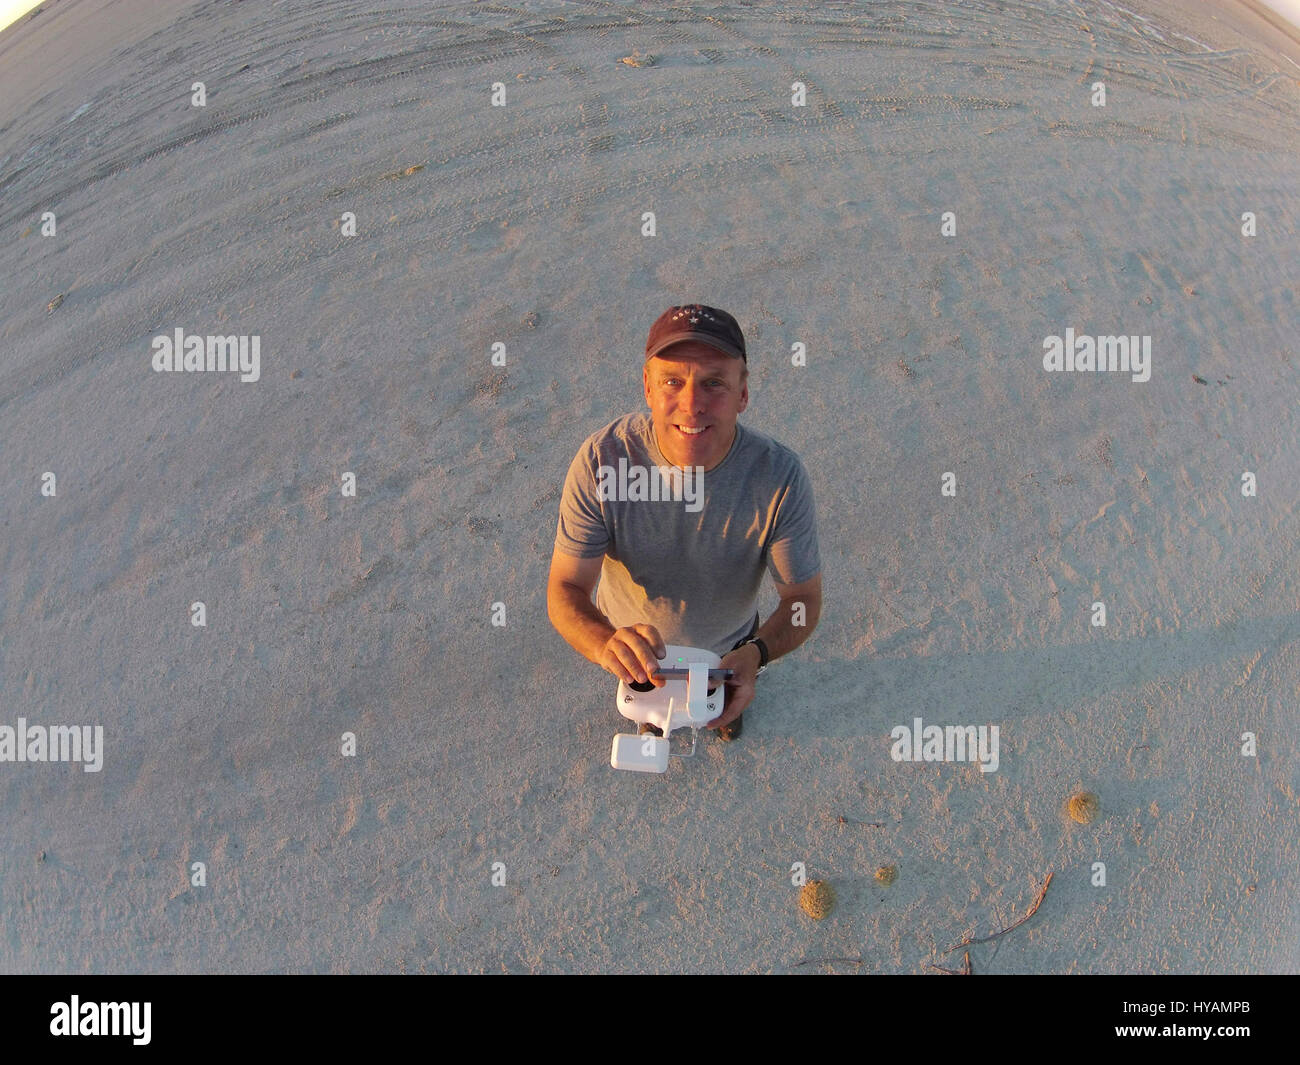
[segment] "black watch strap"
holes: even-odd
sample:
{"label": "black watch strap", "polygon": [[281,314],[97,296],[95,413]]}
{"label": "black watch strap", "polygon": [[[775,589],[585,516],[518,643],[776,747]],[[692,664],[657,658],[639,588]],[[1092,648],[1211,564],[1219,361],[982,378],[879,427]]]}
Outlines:
{"label": "black watch strap", "polygon": [[761,638],[754,636],[745,642],[757,645],[760,652],[760,663],[759,670],[764,669],[769,664],[770,658],[767,647]]}

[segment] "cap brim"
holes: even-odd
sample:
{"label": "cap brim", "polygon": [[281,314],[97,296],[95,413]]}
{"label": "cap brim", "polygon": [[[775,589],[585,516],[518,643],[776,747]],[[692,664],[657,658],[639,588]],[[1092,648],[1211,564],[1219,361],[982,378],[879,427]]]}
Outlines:
{"label": "cap brim", "polygon": [[668,348],[676,344],[686,341],[694,341],[707,345],[724,354],[747,362],[746,356],[732,345],[721,339],[697,332],[690,331],[672,334],[660,340],[653,349],[647,351],[645,358],[647,360],[660,354]]}

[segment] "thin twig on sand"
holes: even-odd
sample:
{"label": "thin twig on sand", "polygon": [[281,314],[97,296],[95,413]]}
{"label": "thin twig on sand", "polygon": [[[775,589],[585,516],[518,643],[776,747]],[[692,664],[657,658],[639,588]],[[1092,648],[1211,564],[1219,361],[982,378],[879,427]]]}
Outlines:
{"label": "thin twig on sand", "polygon": [[965,953],[963,967],[962,969],[952,969],[932,963],[927,963],[929,967],[950,975],[973,975],[973,969],[968,949]]}
{"label": "thin twig on sand", "polygon": [[1049,871],[1041,889],[1032,906],[1024,916],[1006,928],[985,937],[973,939],[967,939],[945,950],[944,954],[972,945],[988,942],[1013,930],[1030,919],[1035,913],[1044,899],[1053,876],[1053,873]]}
{"label": "thin twig on sand", "polygon": [[881,822],[873,822],[857,820],[840,815],[836,821],[841,824],[853,824],[871,827],[885,827],[885,824]]}
{"label": "thin twig on sand", "polygon": [[837,957],[823,957],[821,958],[812,958],[804,959],[795,963],[796,966],[811,964],[832,963],[854,964],[858,965],[866,963],[867,959],[863,958]]}

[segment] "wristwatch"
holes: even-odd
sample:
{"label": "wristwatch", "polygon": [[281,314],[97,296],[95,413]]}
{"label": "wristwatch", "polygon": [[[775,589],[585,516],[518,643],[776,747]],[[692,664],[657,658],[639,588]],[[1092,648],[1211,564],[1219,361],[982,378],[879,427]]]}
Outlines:
{"label": "wristwatch", "polygon": [[769,654],[766,646],[761,638],[756,636],[748,639],[741,644],[742,647],[748,644],[755,644],[758,648],[760,652],[760,665],[754,676],[760,675],[766,669],[769,662]]}

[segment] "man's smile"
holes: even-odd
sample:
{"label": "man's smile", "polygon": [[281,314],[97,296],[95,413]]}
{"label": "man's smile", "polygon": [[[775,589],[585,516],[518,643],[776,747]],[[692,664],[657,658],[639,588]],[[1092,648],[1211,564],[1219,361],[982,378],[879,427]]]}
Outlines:
{"label": "man's smile", "polygon": [[693,437],[697,437],[705,433],[711,427],[707,426],[701,426],[695,427],[676,423],[675,427],[685,435]]}

